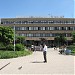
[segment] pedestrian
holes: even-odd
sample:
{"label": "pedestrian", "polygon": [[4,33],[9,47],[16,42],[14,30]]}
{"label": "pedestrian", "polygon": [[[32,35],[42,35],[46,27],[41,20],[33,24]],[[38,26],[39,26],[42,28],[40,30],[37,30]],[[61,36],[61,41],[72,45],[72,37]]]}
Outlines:
{"label": "pedestrian", "polygon": [[31,50],[34,51],[34,45],[31,45]]}
{"label": "pedestrian", "polygon": [[46,58],[47,51],[47,47],[45,43],[43,46],[43,53],[44,59],[44,63],[47,63],[47,56]]}
{"label": "pedestrian", "polygon": [[36,46],[34,46],[34,50],[36,53]]}

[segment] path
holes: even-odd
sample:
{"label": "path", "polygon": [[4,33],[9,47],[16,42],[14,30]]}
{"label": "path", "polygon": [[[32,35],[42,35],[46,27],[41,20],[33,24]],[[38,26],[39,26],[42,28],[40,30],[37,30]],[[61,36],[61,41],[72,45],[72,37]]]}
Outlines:
{"label": "path", "polygon": [[32,55],[21,57],[10,59],[0,59],[0,68],[7,64],[8,62],[9,64],[7,66],[0,70],[0,74],[63,74],[67,75],[68,74],[72,74],[73,75],[74,73],[74,56],[70,55],[64,55],[58,54],[60,53],[56,50],[53,50],[53,48],[49,48],[47,54],[47,58],[48,62],[47,63],[43,63],[43,56],[42,52],[37,51],[32,54]]}

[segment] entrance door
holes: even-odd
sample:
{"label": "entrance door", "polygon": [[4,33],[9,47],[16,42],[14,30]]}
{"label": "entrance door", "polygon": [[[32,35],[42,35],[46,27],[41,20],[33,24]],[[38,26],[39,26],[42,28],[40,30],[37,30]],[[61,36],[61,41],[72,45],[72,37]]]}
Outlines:
{"label": "entrance door", "polygon": [[34,45],[39,46],[40,46],[41,42],[39,41],[34,41]]}

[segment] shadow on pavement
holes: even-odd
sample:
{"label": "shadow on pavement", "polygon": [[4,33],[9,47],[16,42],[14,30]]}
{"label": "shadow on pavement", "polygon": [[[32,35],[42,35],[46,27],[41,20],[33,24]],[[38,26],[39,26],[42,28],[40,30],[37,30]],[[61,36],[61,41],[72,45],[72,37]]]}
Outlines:
{"label": "shadow on pavement", "polygon": [[42,61],[32,61],[34,62],[30,62],[33,63],[45,63]]}

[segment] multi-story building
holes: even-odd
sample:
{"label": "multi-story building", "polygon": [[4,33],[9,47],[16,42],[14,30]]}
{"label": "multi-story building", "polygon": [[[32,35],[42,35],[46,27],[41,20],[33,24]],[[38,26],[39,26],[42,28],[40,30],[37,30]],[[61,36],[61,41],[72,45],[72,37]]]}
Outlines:
{"label": "multi-story building", "polygon": [[25,36],[25,41],[26,39],[27,43],[33,43],[31,42],[36,43],[37,43],[38,46],[40,43],[40,38],[45,38],[47,41],[48,46],[49,44],[53,44],[54,43],[54,39],[56,35],[57,36],[61,33],[66,37],[68,42],[71,42],[72,38],[71,40],[72,36],[71,34],[74,30],[75,32],[75,19],[73,18],[37,18],[31,17],[33,18],[1,18],[1,22],[0,26],[9,26],[14,27],[15,24],[16,34],[21,36]]}

